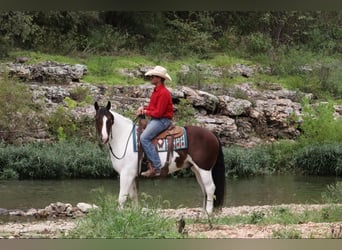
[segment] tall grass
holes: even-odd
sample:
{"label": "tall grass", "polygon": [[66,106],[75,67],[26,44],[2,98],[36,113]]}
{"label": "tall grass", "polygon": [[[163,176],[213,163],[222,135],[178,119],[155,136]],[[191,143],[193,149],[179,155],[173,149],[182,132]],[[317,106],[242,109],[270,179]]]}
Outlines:
{"label": "tall grass", "polygon": [[107,239],[120,238],[124,239],[151,238],[157,239],[172,238],[183,238],[184,236],[178,233],[176,229],[176,220],[161,216],[158,212],[159,205],[151,206],[147,209],[140,206],[135,207],[129,204],[123,209],[118,209],[118,203],[116,197],[108,195],[106,196],[101,195],[98,197],[101,197],[97,203],[99,208],[91,211],[86,217],[80,220],[75,230],[72,231],[69,236],[71,238],[103,238]]}
{"label": "tall grass", "polygon": [[0,177],[5,178],[34,179],[51,179],[74,178],[106,178],[114,176],[115,174],[110,161],[107,150],[103,150],[95,144],[90,142],[79,142],[63,141],[54,144],[36,143],[26,144],[22,146],[18,147],[11,145],[0,144]]}
{"label": "tall grass", "polygon": [[314,175],[319,175],[342,176],[342,145],[339,143],[333,143],[331,144],[323,144],[309,145],[304,147],[294,154],[294,166],[305,174]]}

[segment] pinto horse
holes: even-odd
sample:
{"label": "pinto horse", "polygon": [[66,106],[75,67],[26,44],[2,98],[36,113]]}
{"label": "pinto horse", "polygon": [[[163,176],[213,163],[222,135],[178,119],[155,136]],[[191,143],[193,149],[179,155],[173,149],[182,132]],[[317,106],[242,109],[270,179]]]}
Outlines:
{"label": "pinto horse", "polygon": [[[185,126],[187,136],[188,148],[183,150],[174,151],[171,162],[169,164],[169,174],[178,170],[185,168],[191,168],[195,175],[204,195],[203,208],[208,214],[212,213],[214,208],[222,206],[224,201],[225,179],[225,175],[224,158],[220,141],[213,133],[204,128],[196,126]],[[94,105],[96,112],[95,116],[97,133],[99,134],[103,144],[108,144],[113,168],[119,173],[120,179],[120,188],[118,201],[121,208],[122,208],[129,195],[133,203],[137,204],[138,200],[137,187],[135,177],[139,176],[138,169],[138,153],[133,150],[133,139],[132,132],[135,126],[133,121],[115,112],[111,111],[111,103],[108,101],[107,107],[100,107],[96,101]],[[162,163],[163,167],[167,157],[167,152],[159,152]]]}

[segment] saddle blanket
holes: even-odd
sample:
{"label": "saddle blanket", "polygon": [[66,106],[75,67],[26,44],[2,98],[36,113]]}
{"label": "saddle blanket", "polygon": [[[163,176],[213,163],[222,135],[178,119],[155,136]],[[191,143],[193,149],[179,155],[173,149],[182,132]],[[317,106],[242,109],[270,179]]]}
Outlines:
{"label": "saddle blanket", "polygon": [[[183,134],[181,137],[175,138],[174,137],[173,144],[174,144],[173,147],[174,151],[179,150],[183,150],[188,148],[188,144],[186,131],[184,127],[183,128]],[[168,150],[168,141],[165,137],[164,139],[159,139],[157,142],[157,151],[160,152],[167,152]],[[138,126],[135,126],[133,130],[133,146],[134,152],[138,152],[137,133]]]}

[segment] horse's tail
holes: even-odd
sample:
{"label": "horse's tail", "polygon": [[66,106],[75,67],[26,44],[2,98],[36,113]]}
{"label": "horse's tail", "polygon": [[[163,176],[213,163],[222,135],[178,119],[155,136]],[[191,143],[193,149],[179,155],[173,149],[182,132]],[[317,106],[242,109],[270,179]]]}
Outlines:
{"label": "horse's tail", "polygon": [[218,138],[219,148],[219,152],[216,163],[215,164],[212,170],[212,175],[215,186],[216,186],[214,195],[215,195],[214,203],[214,207],[218,207],[222,206],[224,201],[225,187],[225,179],[226,181],[225,174],[224,155],[223,156],[222,146],[220,141]]}

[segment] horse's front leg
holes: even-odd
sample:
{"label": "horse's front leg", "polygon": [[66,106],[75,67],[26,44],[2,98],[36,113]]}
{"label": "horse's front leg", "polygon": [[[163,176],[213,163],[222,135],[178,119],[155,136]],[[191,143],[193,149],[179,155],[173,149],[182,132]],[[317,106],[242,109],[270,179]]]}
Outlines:
{"label": "horse's front leg", "polygon": [[132,201],[133,205],[133,206],[137,207],[138,205],[138,195],[136,181],[137,180],[133,179],[129,192],[129,196]]}
{"label": "horse's front leg", "polygon": [[127,199],[128,195],[132,198],[133,202],[137,201],[137,194],[136,187],[134,179],[135,177],[135,173],[131,171],[124,171],[120,173],[120,189],[118,201],[119,203],[119,208],[122,210]]}

